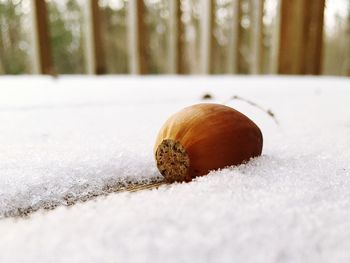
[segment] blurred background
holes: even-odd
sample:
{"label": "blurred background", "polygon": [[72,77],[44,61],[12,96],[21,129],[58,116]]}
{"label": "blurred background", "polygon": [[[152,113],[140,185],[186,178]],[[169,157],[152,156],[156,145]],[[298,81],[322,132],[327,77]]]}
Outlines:
{"label": "blurred background", "polygon": [[154,0],[137,1],[113,0],[0,0],[0,74],[149,74],[293,74],[350,76],[350,0],[345,0]]}

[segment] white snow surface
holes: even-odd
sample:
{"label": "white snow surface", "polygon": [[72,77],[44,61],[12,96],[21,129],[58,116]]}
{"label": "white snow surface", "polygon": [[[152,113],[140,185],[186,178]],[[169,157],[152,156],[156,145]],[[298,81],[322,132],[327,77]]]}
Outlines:
{"label": "white snow surface", "polygon": [[[182,77],[59,77],[27,77],[0,77],[0,237],[0,262],[258,262],[350,262],[350,79],[325,77]],[[209,102],[224,103],[236,94],[276,113],[279,124],[264,112],[242,101],[231,101],[226,104],[239,110],[256,122],[263,132],[264,142],[263,155],[244,165],[222,169],[188,183],[165,185],[157,189],[131,193],[115,193],[69,207],[61,206],[51,211],[40,210],[26,218],[5,217],[29,206],[38,208],[53,204],[64,204],[64,197],[68,195],[80,197],[92,193],[100,194],[106,185],[126,181],[148,181],[160,178],[153,159],[153,146],[157,132],[168,116],[186,106],[201,102],[201,96],[208,91],[215,97]]]}

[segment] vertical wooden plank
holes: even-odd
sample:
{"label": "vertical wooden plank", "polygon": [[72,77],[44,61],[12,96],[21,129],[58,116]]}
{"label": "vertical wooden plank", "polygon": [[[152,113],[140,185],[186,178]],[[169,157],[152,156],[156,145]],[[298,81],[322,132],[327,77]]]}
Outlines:
{"label": "vertical wooden plank", "polygon": [[250,69],[251,74],[261,74],[263,70],[263,36],[264,38],[263,30],[263,26],[264,4],[264,0],[251,0],[252,12],[252,19],[251,42],[252,54],[251,67],[251,71]]}
{"label": "vertical wooden plank", "polygon": [[321,74],[322,57],[323,37],[323,26],[324,18],[325,0],[312,0],[305,2],[305,9],[309,10],[309,14],[305,14],[304,37],[304,41],[306,44],[303,55],[302,72],[304,74],[310,74],[317,75]]}
{"label": "vertical wooden plank", "polygon": [[178,19],[179,19],[177,10],[179,5],[180,5],[180,1],[176,0],[170,0],[169,3],[169,30],[170,28],[169,37],[169,65],[168,72],[172,74],[177,74],[178,54]]}
{"label": "vertical wooden plank", "polygon": [[202,69],[201,70],[202,74],[210,74],[211,70],[211,62],[213,42],[213,36],[212,32],[213,24],[213,16],[214,0],[202,0],[202,9],[201,14],[202,12],[201,23],[201,65]]}
{"label": "vertical wooden plank", "polygon": [[55,74],[52,58],[50,41],[48,21],[48,17],[47,8],[45,0],[31,0],[32,13],[33,29],[33,65],[33,73],[38,74],[48,74],[52,75]]}
{"label": "vertical wooden plank", "polygon": [[0,60],[0,75],[6,74],[5,73],[4,68],[2,60]]}
{"label": "vertical wooden plank", "polygon": [[281,23],[278,72],[282,74],[320,74],[321,68],[322,43],[323,29],[324,0],[310,0],[306,1],[302,0],[293,0],[295,1],[282,0],[281,13]]}
{"label": "vertical wooden plank", "polygon": [[216,45],[216,39],[215,39],[213,31],[214,31],[215,17],[215,0],[211,0],[210,3],[210,11],[209,15],[210,15],[209,19],[210,23],[209,34],[209,48],[208,52],[209,52],[208,70],[209,70],[208,74],[214,73],[216,64],[215,66],[214,60]]}
{"label": "vertical wooden plank", "polygon": [[101,29],[103,19],[100,8],[98,4],[99,0],[91,0],[92,17],[93,27],[94,52],[95,58],[95,73],[98,74],[104,74],[107,72],[106,65],[104,46],[102,35],[102,27]]}
{"label": "vertical wooden plank", "polygon": [[346,54],[347,60],[346,75],[349,76],[350,76],[350,2],[348,5],[348,14],[347,31],[347,44],[348,42],[347,47]]}
{"label": "vertical wooden plank", "polygon": [[129,58],[129,72],[132,74],[139,74],[140,71],[139,66],[139,59],[138,40],[137,14],[137,5],[136,1],[129,1],[127,4],[127,16],[128,36]]}
{"label": "vertical wooden plank", "polygon": [[93,0],[89,0],[83,5],[84,9],[84,20],[85,20],[83,25],[86,38],[83,44],[84,44],[85,50],[85,56],[86,62],[85,67],[86,73],[91,75],[96,73],[95,72],[95,61],[94,48],[93,27],[92,16],[91,1]]}
{"label": "vertical wooden plank", "polygon": [[280,35],[281,29],[280,31],[281,25],[281,1],[283,0],[277,0],[276,10],[276,14],[274,24],[272,35],[271,46],[271,50],[269,58],[270,62],[269,69],[269,73],[272,74],[276,74],[278,73],[279,61],[279,55],[280,39]]}
{"label": "vertical wooden plank", "polygon": [[145,5],[143,0],[135,0],[131,1],[128,1],[128,32],[129,52],[129,56],[130,74],[147,74],[147,67],[146,59],[147,51],[147,34],[144,22]]}
{"label": "vertical wooden plank", "polygon": [[87,31],[88,35],[88,40],[91,44],[90,50],[90,54],[91,58],[88,67],[88,72],[91,74],[103,74],[107,73],[105,56],[103,42],[101,28],[101,21],[102,17],[100,8],[98,4],[98,0],[88,0],[87,3],[88,10],[87,11],[87,23],[88,27],[89,27]]}
{"label": "vertical wooden plank", "polygon": [[170,23],[169,28],[170,26],[169,43],[169,73],[176,74],[184,74],[183,59],[183,54],[184,48],[183,43],[184,25],[181,19],[182,14],[181,7],[181,0],[170,0],[169,3],[170,15],[169,19]]}
{"label": "vertical wooden plank", "polygon": [[35,0],[31,0],[30,3],[31,10],[30,15],[31,24],[32,32],[30,35],[30,44],[31,42],[30,49],[31,70],[32,75],[33,74],[40,74],[41,72],[40,65],[39,52],[38,35],[38,31],[36,17],[36,9]]}
{"label": "vertical wooden plank", "polygon": [[241,21],[241,0],[233,0],[232,6],[233,12],[233,13],[230,38],[231,47],[229,48],[228,57],[229,64],[228,65],[228,72],[233,74],[237,74],[239,69],[239,53],[240,43]]}
{"label": "vertical wooden plank", "polygon": [[86,36],[87,36],[85,45],[86,47],[87,69],[88,74],[105,74],[107,70],[106,71],[106,66],[102,35],[101,32],[101,11],[98,4],[98,0],[88,0],[86,3],[86,20],[85,24],[86,28]]}
{"label": "vertical wooden plank", "polygon": [[176,0],[177,5],[176,6],[176,29],[177,27],[176,34],[176,39],[177,43],[176,50],[177,48],[176,57],[176,70],[177,74],[183,74],[185,73],[184,68],[184,59],[183,55],[184,51],[184,24],[181,19],[182,15],[181,6],[181,0]]}
{"label": "vertical wooden plank", "polygon": [[139,62],[140,74],[147,74],[148,71],[147,66],[147,56],[149,48],[148,47],[148,34],[147,29],[145,25],[144,20],[146,9],[146,8],[145,4],[143,0],[137,0],[137,17],[138,35],[139,33],[138,40],[139,58]]}
{"label": "vertical wooden plank", "polygon": [[279,55],[279,59],[278,72],[282,74],[302,74],[300,66],[302,62],[302,58],[303,38],[303,31],[305,15],[306,10],[304,10],[304,0],[295,0],[291,1],[287,0],[282,0],[281,5],[280,38]]}

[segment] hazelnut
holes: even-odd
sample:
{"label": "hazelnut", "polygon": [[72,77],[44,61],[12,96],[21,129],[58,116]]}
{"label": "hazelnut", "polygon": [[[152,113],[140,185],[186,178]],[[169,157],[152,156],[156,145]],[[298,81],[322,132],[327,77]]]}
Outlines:
{"label": "hazelnut", "polygon": [[262,133],[257,125],[245,115],[234,109],[220,104],[203,103],[187,107],[170,117],[165,123],[159,132],[155,143],[154,152],[158,169],[167,182],[184,181],[191,181],[194,177],[206,175],[211,171],[229,166],[241,164],[247,161],[251,158],[261,155],[263,143]]}

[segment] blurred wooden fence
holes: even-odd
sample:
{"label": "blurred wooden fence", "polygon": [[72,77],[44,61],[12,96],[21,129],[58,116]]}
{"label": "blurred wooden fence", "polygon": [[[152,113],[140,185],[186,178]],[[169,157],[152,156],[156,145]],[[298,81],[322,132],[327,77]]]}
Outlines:
{"label": "blurred wooden fence", "polygon": [[[275,47],[272,53],[272,73],[283,74],[312,74],[317,75],[321,73],[323,24],[325,0],[280,0],[278,8],[278,25],[274,37]],[[129,71],[133,74],[148,74],[146,57],[147,47],[147,31],[144,23],[145,5],[142,0],[130,0],[128,4],[128,19]],[[35,73],[42,74],[55,74],[49,39],[49,27],[47,9],[45,0],[31,0],[32,4],[34,28],[33,32],[35,41],[34,63]],[[101,10],[99,9],[98,0],[87,0],[87,14],[89,23],[86,24],[87,39],[86,44],[86,53],[88,74],[102,74],[106,73],[105,55],[100,21]],[[183,58],[182,54],[183,46],[181,38],[184,28],[180,20],[181,16],[180,0],[169,0],[170,8],[170,32],[168,33],[170,46],[169,55],[168,72],[174,74],[183,74]],[[212,66],[213,52],[213,21],[214,17],[213,10],[214,0],[202,0],[201,19],[201,73],[206,74],[213,72]],[[252,61],[250,68],[250,74],[262,74],[263,49],[262,44],[263,18],[264,0],[250,0],[254,9],[253,24],[251,33]],[[238,72],[239,54],[240,29],[241,13],[241,0],[234,0],[233,11],[233,25],[231,35],[233,40],[229,55],[230,62],[229,71],[234,74]]]}

